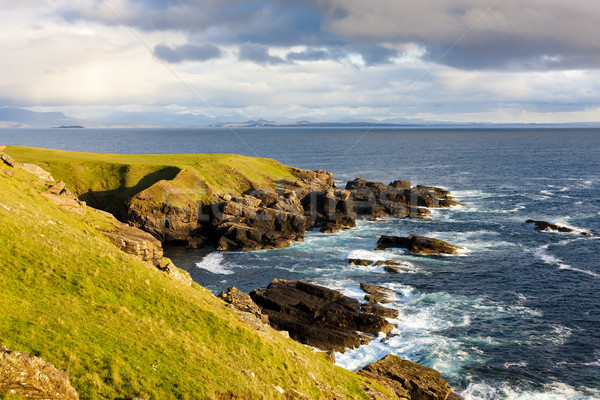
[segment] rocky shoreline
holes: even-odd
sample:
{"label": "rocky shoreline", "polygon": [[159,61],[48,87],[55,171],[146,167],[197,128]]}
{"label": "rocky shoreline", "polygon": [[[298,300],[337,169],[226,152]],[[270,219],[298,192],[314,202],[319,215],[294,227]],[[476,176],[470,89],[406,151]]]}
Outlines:
{"label": "rocky shoreline", "polygon": [[[430,213],[426,207],[450,207],[458,204],[445,189],[422,186],[411,187],[407,181],[395,181],[388,185],[359,179],[349,182],[344,189],[335,188],[331,174],[323,171],[295,170],[299,180],[282,181],[279,191],[258,190],[236,197],[227,194],[213,195],[211,203],[189,203],[189,197],[179,196],[177,201],[167,195],[162,202],[150,202],[143,192],[128,202],[126,211],[121,216],[125,223],[114,221],[113,230],[101,233],[116,247],[156,267],[184,285],[191,286],[191,277],[163,258],[161,242],[185,243],[192,248],[212,243],[219,250],[253,250],[288,246],[295,240],[302,240],[307,229],[319,228],[322,233],[329,233],[354,227],[358,218],[372,219],[390,216],[401,218],[427,218]],[[387,318],[397,318],[397,311],[384,306],[393,295],[384,287],[366,284],[360,285],[366,294],[364,303],[331,289],[308,282],[275,279],[266,289],[257,289],[246,295],[233,287],[218,296],[241,312],[252,316],[251,326],[269,325],[278,331],[286,331],[292,339],[325,351],[343,351],[366,344],[379,335],[389,333],[393,328]],[[414,399],[437,400],[456,399],[449,384],[435,370],[392,356],[387,357],[364,368],[357,373],[376,381],[397,397],[391,397],[370,387],[363,388],[372,399]],[[35,388],[33,383],[20,383],[19,379],[11,377],[7,382],[27,389],[54,392],[56,387],[68,394],[50,398],[78,398],[66,374],[25,353],[12,352],[0,345],[0,366],[9,364],[9,372],[26,376],[48,370],[52,375],[46,388]],[[50,174],[43,174],[34,167],[30,173],[39,178],[38,186],[46,188],[41,194],[57,206],[71,213],[86,215],[89,207],[73,195],[62,181],[56,182]],[[406,241],[418,242],[421,247],[430,242],[437,246],[424,252],[429,254],[452,245],[433,239],[410,236],[406,238],[396,238],[394,243],[379,243],[380,247],[406,247]],[[0,151],[3,163],[17,170],[21,165]],[[17,392],[14,386],[0,386],[0,390],[26,395],[26,391]],[[25,373],[26,365],[33,363],[38,363]],[[163,188],[168,184],[161,180],[158,184]]]}
{"label": "rocky shoreline", "polygon": [[380,182],[370,182],[359,178],[347,183],[345,188],[336,188],[331,173],[321,170],[313,171],[293,169],[296,178],[277,181],[275,189],[258,189],[236,196],[229,194],[212,194],[210,200],[193,201],[201,197],[202,185],[194,192],[181,193],[171,190],[167,181],[161,181],[131,198],[125,205],[119,216],[122,221],[150,233],[163,243],[176,243],[195,248],[211,245],[218,250],[256,250],[288,247],[295,241],[302,241],[307,230],[318,229],[324,233],[331,233],[355,227],[357,219],[374,219],[392,216],[399,218],[430,218],[429,208],[459,205],[446,189],[418,185],[412,188],[410,182],[397,180],[387,185]]}

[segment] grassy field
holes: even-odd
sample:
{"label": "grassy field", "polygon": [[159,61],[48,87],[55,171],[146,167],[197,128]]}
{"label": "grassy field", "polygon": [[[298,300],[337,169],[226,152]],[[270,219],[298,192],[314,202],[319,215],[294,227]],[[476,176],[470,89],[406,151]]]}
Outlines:
{"label": "grassy field", "polygon": [[[242,194],[255,189],[273,187],[277,180],[294,178],[291,168],[271,159],[247,157],[238,155],[226,154],[168,155],[128,155],[72,152],[25,147],[9,146],[3,151],[19,161],[36,164],[51,172],[55,179],[67,182],[71,191],[77,196],[95,207],[113,212],[118,211],[123,203],[132,197],[162,180],[172,181],[175,189],[188,192],[200,189],[207,189],[207,193],[219,193]],[[203,200],[209,199],[208,194]]]}
{"label": "grassy field", "polygon": [[[82,399],[129,399],[136,396],[152,399],[262,399],[296,398],[293,389],[316,399],[332,398],[328,386],[350,399],[367,397],[361,388],[364,379],[329,363],[323,353],[317,353],[270,329],[262,333],[242,322],[238,316],[207,290],[195,284],[191,287],[183,285],[156,269],[119,251],[108,242],[99,231],[111,229],[112,220],[90,209],[85,216],[70,213],[52,204],[40,194],[48,189],[22,170],[13,170],[16,175],[10,178],[0,171],[0,229],[2,269],[0,276],[0,339],[8,348],[36,355],[66,371]],[[83,155],[61,152],[48,152],[48,162],[42,162],[42,150],[10,148],[5,151],[18,160],[50,165],[57,178],[66,180],[81,164],[94,163],[103,167],[94,175],[87,170],[89,180],[101,177],[106,188],[116,187],[114,165],[127,165],[136,171],[127,185],[140,184],[138,179],[157,164],[185,169],[191,165],[218,188],[219,180],[207,176],[207,171],[227,169],[226,159],[248,164],[257,163],[262,167],[248,175],[266,184],[269,179],[268,170],[285,176],[290,170],[271,160],[254,160],[236,156],[181,156],[181,163],[170,156],[135,156]],[[200,160],[211,160],[205,170]]]}

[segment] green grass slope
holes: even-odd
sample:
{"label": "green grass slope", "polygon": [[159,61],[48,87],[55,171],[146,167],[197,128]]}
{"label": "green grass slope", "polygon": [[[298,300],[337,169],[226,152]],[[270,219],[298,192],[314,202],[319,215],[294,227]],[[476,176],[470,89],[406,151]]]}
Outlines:
{"label": "green grass slope", "polygon": [[[0,310],[0,339],[8,348],[36,355],[66,371],[82,399],[129,399],[136,396],[152,399],[263,399],[296,398],[293,389],[314,399],[332,398],[328,386],[350,399],[367,397],[361,389],[364,379],[327,362],[325,356],[288,339],[269,328],[262,333],[248,325],[207,290],[197,285],[185,286],[154,268],[119,251],[104,238],[100,231],[109,229],[114,222],[89,208],[85,216],[70,213],[52,204],[40,194],[48,189],[26,172],[0,165]],[[63,161],[52,171],[67,181],[67,162]],[[35,150],[28,150],[32,156],[24,160],[13,147],[9,152],[19,161],[34,161]],[[143,167],[160,159],[159,155],[137,158]],[[270,163],[270,168],[286,173],[286,168]],[[4,167],[14,172],[16,176],[10,177],[1,172]],[[102,156],[97,156],[99,165],[107,165]],[[66,154],[55,152],[57,161]],[[111,175],[108,168],[101,172],[107,177]],[[285,389],[282,395],[276,386]],[[118,162],[132,162],[123,158]]]}
{"label": "green grass slope", "polygon": [[[3,151],[21,162],[36,164],[51,172],[55,179],[65,181],[74,194],[95,207],[116,212],[125,201],[161,180],[175,180],[178,176],[177,183],[182,189],[191,190],[200,181],[212,192],[239,194],[260,188],[271,188],[277,180],[294,178],[291,168],[271,159],[248,157],[230,154],[136,155],[125,155],[98,153],[84,153],[26,147],[9,146]],[[191,181],[185,177],[194,176],[195,182]],[[182,171],[188,172],[183,177],[179,177]]]}

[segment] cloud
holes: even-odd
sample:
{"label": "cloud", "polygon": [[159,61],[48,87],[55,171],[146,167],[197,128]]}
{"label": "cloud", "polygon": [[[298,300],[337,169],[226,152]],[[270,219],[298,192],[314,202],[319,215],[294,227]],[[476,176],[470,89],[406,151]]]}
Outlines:
{"label": "cloud", "polygon": [[245,61],[249,61],[257,63],[262,65],[269,64],[273,65],[286,63],[287,61],[278,56],[274,56],[270,55],[268,47],[260,44],[254,43],[246,43],[240,47],[239,52],[239,60]]}
{"label": "cloud", "polygon": [[398,57],[398,52],[397,50],[377,45],[369,45],[367,46],[362,46],[358,47],[358,51],[360,54],[364,62],[368,66],[393,63],[393,58]]}
{"label": "cloud", "polygon": [[211,44],[198,45],[188,44],[172,47],[166,45],[160,44],[154,47],[154,52],[156,56],[165,61],[171,63],[179,63],[185,61],[206,61],[215,58],[219,58],[222,56],[222,52],[218,47]]}

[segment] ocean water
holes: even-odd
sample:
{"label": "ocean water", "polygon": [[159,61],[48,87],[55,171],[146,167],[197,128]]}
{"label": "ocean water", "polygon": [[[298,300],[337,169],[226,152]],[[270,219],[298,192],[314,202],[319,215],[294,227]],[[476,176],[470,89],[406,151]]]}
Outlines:
{"label": "ocean water", "polygon": [[[211,252],[204,250],[169,249],[169,254],[178,265],[189,270],[196,281],[216,292],[233,285],[245,291],[265,286],[274,278],[310,280],[339,290],[360,300],[364,295],[358,286],[362,282],[379,284],[392,289],[397,297],[391,307],[400,310],[392,338],[378,338],[368,345],[336,356],[338,365],[356,370],[390,352],[439,370],[466,399],[574,400],[600,399],[600,237],[587,237],[577,233],[536,232],[525,220],[541,219],[582,230],[600,232],[600,129],[493,129],[441,130],[419,129],[376,129],[365,135],[365,129],[332,129],[268,128],[231,131],[226,129],[178,130],[0,130],[0,143],[84,151],[131,153],[234,153],[270,157],[296,167],[331,170],[340,186],[357,176],[386,183],[396,179],[448,188],[466,206],[434,210],[432,221],[390,219],[376,222],[360,221],[356,229],[328,235],[310,231],[305,241],[286,249],[251,252]],[[407,235],[411,233],[436,237],[466,248],[460,256],[433,257],[415,256],[400,250],[372,251],[380,234]],[[389,274],[378,267],[347,266],[347,259],[356,258],[404,260],[409,266],[404,274]]]}

